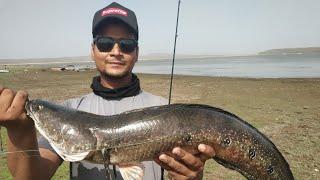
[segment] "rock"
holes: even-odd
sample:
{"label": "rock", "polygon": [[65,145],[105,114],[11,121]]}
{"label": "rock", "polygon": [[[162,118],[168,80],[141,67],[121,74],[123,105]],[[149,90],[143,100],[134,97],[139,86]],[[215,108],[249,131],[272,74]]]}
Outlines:
{"label": "rock", "polygon": [[303,109],[309,109],[309,106],[303,106]]}

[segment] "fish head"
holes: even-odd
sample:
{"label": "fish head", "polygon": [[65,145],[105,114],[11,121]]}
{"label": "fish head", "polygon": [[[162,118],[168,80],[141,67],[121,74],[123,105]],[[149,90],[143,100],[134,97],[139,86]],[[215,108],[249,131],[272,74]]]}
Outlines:
{"label": "fish head", "polygon": [[[92,135],[90,130],[85,128],[83,123],[75,122],[76,117],[78,117],[76,110],[64,107],[64,106],[52,103],[47,101],[41,100],[33,100],[27,102],[25,106],[26,112],[27,110],[27,115],[33,119],[36,128],[43,137],[48,140],[53,149],[58,153],[60,157],[66,161],[74,162],[75,161],[80,161],[91,155],[91,151],[95,149],[96,140],[94,136]],[[78,114],[82,114],[79,111]]]}
{"label": "fish head", "polygon": [[[45,101],[41,100],[32,100],[26,102],[25,108],[27,112],[27,115],[32,118],[35,123],[38,124],[49,123],[46,121],[50,121],[51,117],[53,114],[54,109],[51,107],[49,107],[53,105],[47,105],[49,104]],[[47,122],[44,122],[45,121]]]}
{"label": "fish head", "polygon": [[27,101],[25,107],[28,116],[33,120],[38,131],[44,136],[54,140],[59,141],[61,135],[60,135],[63,123],[61,123],[61,113],[61,109],[59,105],[56,105],[43,100],[30,100],[32,101]]}
{"label": "fish head", "polygon": [[42,102],[39,100],[33,100],[31,101],[27,101],[25,105],[25,108],[27,112],[27,115],[33,119],[35,123],[40,123],[39,121],[39,117],[41,113],[45,111],[46,110],[43,110],[44,107],[43,102]]}

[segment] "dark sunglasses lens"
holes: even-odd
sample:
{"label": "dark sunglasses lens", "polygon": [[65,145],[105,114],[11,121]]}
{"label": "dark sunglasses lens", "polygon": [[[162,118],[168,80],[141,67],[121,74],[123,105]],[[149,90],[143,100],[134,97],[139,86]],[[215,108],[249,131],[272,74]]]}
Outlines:
{"label": "dark sunglasses lens", "polygon": [[123,51],[125,53],[130,53],[134,51],[137,46],[137,42],[135,40],[131,39],[123,39],[119,41],[119,45],[122,52]]}
{"label": "dark sunglasses lens", "polygon": [[113,39],[106,37],[102,37],[104,38],[98,38],[96,41],[96,46],[98,47],[99,51],[103,52],[107,52],[111,51],[115,43]]}

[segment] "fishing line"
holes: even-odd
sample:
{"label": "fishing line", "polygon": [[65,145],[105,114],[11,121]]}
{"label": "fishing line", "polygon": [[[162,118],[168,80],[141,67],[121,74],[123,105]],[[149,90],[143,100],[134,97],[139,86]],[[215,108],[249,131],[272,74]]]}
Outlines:
{"label": "fishing line", "polygon": [[176,25],[175,36],[174,45],[173,58],[172,62],[171,75],[170,85],[169,94],[169,99],[168,97],[169,101],[168,104],[172,103],[171,102],[172,87],[173,81],[173,77],[174,69],[175,59],[176,45],[178,34],[177,35],[178,31],[178,27],[179,17],[180,8],[181,0],[179,0],[178,3],[177,17],[176,21]]}
{"label": "fishing line", "polygon": [[[28,152],[26,153],[31,152],[39,152],[39,150],[23,150],[19,151],[8,151],[10,152],[5,151],[1,152],[0,155],[1,156],[3,156],[9,154],[21,153],[25,153]],[[33,155],[29,155],[32,156],[41,156],[39,154],[35,154]]]}

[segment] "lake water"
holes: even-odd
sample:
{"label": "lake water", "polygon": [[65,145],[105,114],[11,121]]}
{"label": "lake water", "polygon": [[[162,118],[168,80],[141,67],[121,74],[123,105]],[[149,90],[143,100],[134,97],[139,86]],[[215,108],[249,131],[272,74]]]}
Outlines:
{"label": "lake water", "polygon": [[[190,75],[224,77],[239,77],[262,78],[305,78],[320,77],[320,54],[316,55],[294,55],[272,56],[257,56],[235,57],[206,58],[200,59],[175,59],[175,65],[174,74]],[[155,61],[149,60],[147,61],[140,61],[139,60],[133,72],[159,74],[171,74],[171,66],[172,60],[157,60]]]}
{"label": "lake water", "polygon": [[[311,78],[315,77],[320,78],[320,54],[316,54],[314,55],[293,55],[271,56],[254,56],[232,57],[225,57],[189,59],[176,59],[174,74],[204,76],[227,77],[238,77],[261,78]],[[79,68],[88,67],[94,67],[94,62],[86,58],[82,61],[73,62],[69,62],[63,59],[55,62],[46,59],[42,61],[35,60],[23,61],[0,61],[0,70],[2,68],[1,64],[15,64],[23,66],[30,66],[24,63],[29,63],[33,64],[32,66],[39,66],[43,68],[56,67],[63,67],[69,65],[74,65]],[[171,74],[171,67],[172,59],[168,59],[164,60],[139,60],[133,71],[140,73],[163,74]]]}

